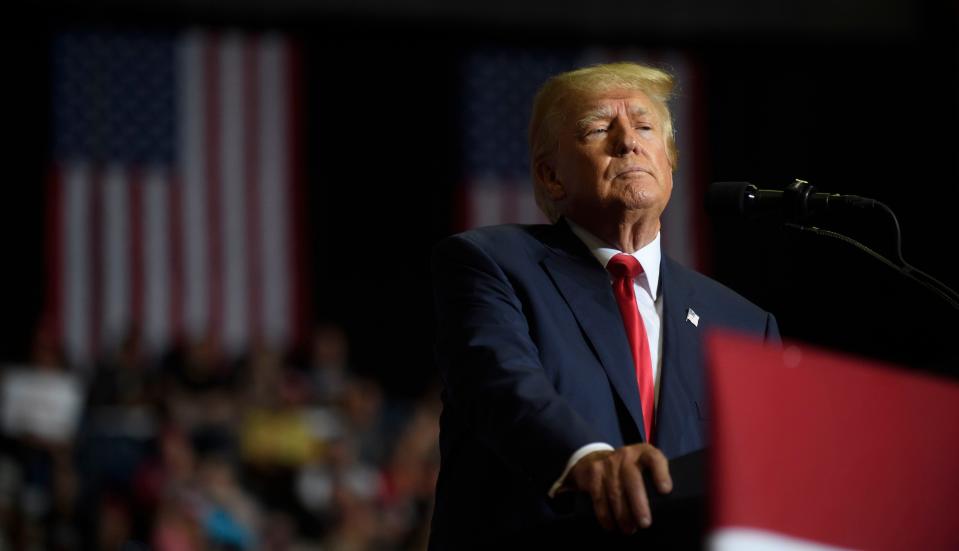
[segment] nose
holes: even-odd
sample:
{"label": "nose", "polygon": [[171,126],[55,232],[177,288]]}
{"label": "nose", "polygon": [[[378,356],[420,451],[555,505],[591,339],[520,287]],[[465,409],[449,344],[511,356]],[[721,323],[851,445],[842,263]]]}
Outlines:
{"label": "nose", "polygon": [[621,131],[617,133],[617,137],[614,144],[616,156],[625,156],[631,153],[638,153],[639,143],[635,130],[628,124],[624,125],[620,125]]}

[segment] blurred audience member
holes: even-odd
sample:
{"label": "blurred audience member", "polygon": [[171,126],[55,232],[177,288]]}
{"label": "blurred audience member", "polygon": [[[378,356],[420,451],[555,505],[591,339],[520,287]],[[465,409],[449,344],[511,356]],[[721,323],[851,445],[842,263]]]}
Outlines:
{"label": "blurred audience member", "polygon": [[140,332],[135,328],[130,330],[117,349],[108,360],[97,366],[90,385],[88,405],[95,430],[101,433],[140,439],[152,437],[155,429],[154,405],[157,397],[157,374],[143,353]]}
{"label": "blurred audience member", "polygon": [[308,461],[314,453],[314,442],[304,412],[308,393],[304,388],[303,380],[285,366],[279,353],[261,344],[254,348],[248,360],[246,369],[247,381],[244,385],[243,414],[241,432],[243,460],[252,465],[296,467]]}
{"label": "blurred audience member", "polygon": [[340,405],[344,432],[349,434],[354,444],[358,458],[362,461],[372,464],[382,464],[385,460],[392,443],[391,438],[393,433],[389,430],[392,425],[398,424],[398,419],[387,415],[382,388],[375,380],[364,378],[357,378],[350,381],[344,390]]}
{"label": "blurred audience member", "polygon": [[304,506],[324,527],[326,534],[324,545],[334,549],[368,549],[359,545],[370,545],[379,539],[380,519],[375,507],[379,491],[380,473],[376,465],[364,462],[358,457],[356,444],[347,432],[327,444],[325,457],[301,470],[297,482],[298,496]]}
{"label": "blurred audience member", "polygon": [[260,525],[259,510],[257,504],[240,485],[235,467],[230,457],[219,453],[211,453],[201,458],[198,468],[198,481],[201,521],[207,541],[215,548],[246,550],[256,548]]}
{"label": "blurred audience member", "polygon": [[381,492],[381,502],[384,513],[384,529],[390,533],[390,540],[401,543],[402,549],[425,549],[428,536],[428,526],[432,511],[432,500],[439,468],[439,413],[441,408],[438,392],[419,402],[398,438],[383,472]]}
{"label": "blurred audience member", "polygon": [[309,367],[309,376],[312,387],[313,400],[320,404],[328,404],[338,401],[346,387],[347,382],[350,377],[349,360],[349,345],[346,333],[340,326],[330,323],[324,323],[317,326],[313,331]]}
{"label": "blurred audience member", "polygon": [[184,346],[174,351],[167,359],[164,369],[164,384],[165,406],[168,414],[176,424],[188,430],[211,426],[233,427],[237,420],[235,388],[238,373],[224,356],[217,341],[211,335],[205,338],[187,342]]}
{"label": "blurred audience member", "polygon": [[69,549],[77,544],[79,536],[76,532],[75,508],[77,496],[77,476],[73,460],[74,440],[82,407],[83,387],[81,381],[66,365],[50,334],[42,329],[35,333],[30,362],[22,366],[7,366],[0,374],[0,402],[2,406],[2,435],[0,439],[0,517],[0,545],[26,549]]}

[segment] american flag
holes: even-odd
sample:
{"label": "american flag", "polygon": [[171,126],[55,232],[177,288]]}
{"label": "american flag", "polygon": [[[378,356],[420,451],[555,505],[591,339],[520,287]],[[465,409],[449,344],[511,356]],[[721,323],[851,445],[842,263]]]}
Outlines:
{"label": "american flag", "polygon": [[462,70],[465,138],[463,142],[464,174],[462,181],[459,226],[463,229],[501,223],[543,223],[547,220],[536,208],[529,171],[527,129],[534,95],[543,82],[557,73],[598,63],[618,61],[633,61],[664,68],[674,75],[678,84],[671,105],[681,166],[674,174],[674,191],[663,219],[662,239],[665,252],[688,267],[702,268],[700,221],[695,206],[704,192],[704,183],[695,176],[701,167],[698,143],[694,138],[701,130],[702,120],[693,113],[698,107],[694,83],[698,80],[694,63],[683,53],[595,48],[560,50],[506,48],[477,49],[465,58]]}
{"label": "american flag", "polygon": [[149,349],[158,353],[180,338],[212,337],[227,353],[238,352],[257,339],[280,346],[293,342],[302,326],[299,230],[296,110],[297,51],[283,35],[191,30],[168,33],[82,31],[59,34],[53,45],[53,164],[47,202],[49,211],[47,321],[71,361],[83,364],[110,350],[131,328],[137,328]]}

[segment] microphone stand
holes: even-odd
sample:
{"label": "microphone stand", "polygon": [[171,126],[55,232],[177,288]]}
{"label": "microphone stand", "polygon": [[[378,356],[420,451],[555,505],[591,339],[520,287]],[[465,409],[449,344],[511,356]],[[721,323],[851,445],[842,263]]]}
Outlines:
{"label": "microphone stand", "polygon": [[[904,259],[901,248],[901,229],[897,218],[892,210],[886,205],[878,201],[869,199],[868,205],[883,210],[892,220],[895,230],[895,252],[898,263],[894,262],[879,254],[860,242],[845,235],[813,226],[807,226],[800,223],[786,222],[786,226],[794,229],[840,240],[860,250],[934,293],[956,310],[959,310],[959,293],[949,287],[937,279],[913,266]],[[811,188],[807,182],[797,179],[790,187],[795,192],[801,190],[809,195]],[[795,212],[799,219],[805,218],[806,212]]]}

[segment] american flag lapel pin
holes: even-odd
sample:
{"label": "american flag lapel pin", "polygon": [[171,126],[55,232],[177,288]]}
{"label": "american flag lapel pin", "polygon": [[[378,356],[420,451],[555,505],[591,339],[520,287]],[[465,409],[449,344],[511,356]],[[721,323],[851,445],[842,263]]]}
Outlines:
{"label": "american flag lapel pin", "polygon": [[687,313],[686,320],[698,328],[699,316],[692,308],[688,308]]}

